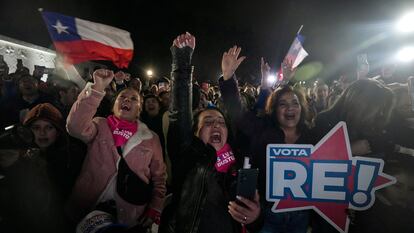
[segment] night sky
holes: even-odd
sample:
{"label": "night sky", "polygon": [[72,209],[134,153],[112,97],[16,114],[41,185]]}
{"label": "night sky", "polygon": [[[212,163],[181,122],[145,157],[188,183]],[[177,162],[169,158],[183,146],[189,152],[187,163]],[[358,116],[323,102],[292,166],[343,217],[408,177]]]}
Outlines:
{"label": "night sky", "polygon": [[156,76],[168,76],[170,71],[170,55],[169,48],[173,39],[179,34],[188,31],[196,36],[197,43],[193,61],[195,68],[195,76],[200,80],[216,80],[220,72],[220,64],[222,53],[234,44],[242,46],[242,54],[248,57],[237,72],[241,79],[251,82],[258,82],[260,56],[265,56],[275,71],[287,51],[300,25],[304,25],[302,33],[306,38],[304,45],[310,56],[304,60],[304,64],[317,62],[323,65],[323,71],[316,76],[326,79],[336,78],[339,74],[355,67],[357,53],[367,53],[374,74],[380,61],[384,61],[403,44],[414,41],[412,36],[396,35],[392,28],[394,22],[403,12],[414,8],[413,1],[400,0],[342,1],[336,0],[244,1],[219,1],[215,0],[205,1],[111,1],[107,3],[103,1],[59,0],[40,1],[2,0],[0,4],[0,34],[45,47],[53,48],[46,27],[37,9],[41,7],[47,10],[117,27],[130,31],[134,42],[134,59],[130,66],[130,71],[135,75],[142,76],[147,68],[153,68]]}

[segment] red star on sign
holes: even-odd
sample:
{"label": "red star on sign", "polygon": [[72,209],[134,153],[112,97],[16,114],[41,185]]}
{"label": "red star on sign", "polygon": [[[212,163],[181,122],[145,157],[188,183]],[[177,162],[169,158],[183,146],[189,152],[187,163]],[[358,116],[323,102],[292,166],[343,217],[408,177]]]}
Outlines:
{"label": "red star on sign", "polygon": [[[303,188],[308,197],[304,199],[293,198],[291,191],[286,197],[279,199],[269,198],[269,186],[267,189],[267,197],[268,201],[276,201],[271,211],[276,212],[284,212],[309,209],[313,209],[335,228],[340,232],[347,233],[350,221],[346,213],[346,209],[365,210],[371,207],[375,200],[375,191],[379,189],[395,183],[395,178],[385,174],[382,172],[384,163],[379,159],[360,157],[352,157],[346,126],[345,122],[340,122],[313,148],[310,156],[279,156],[275,157],[279,162],[295,160],[306,166],[308,175],[313,177],[316,173],[320,173],[320,169],[313,169],[312,166],[317,162],[330,166],[335,166],[339,164],[350,167],[347,176],[342,179],[335,180],[340,183],[332,184],[332,179],[325,185],[323,189],[328,190],[327,186],[340,187],[341,185],[347,190],[332,190],[338,191],[344,194],[344,199],[339,201],[334,199],[335,195],[331,198],[323,199],[310,197],[315,190],[312,178],[304,184]],[[276,149],[279,146],[285,148],[302,148],[307,146],[301,145],[268,145]],[[288,179],[294,177],[291,173],[286,173]],[[274,183],[281,181],[276,177],[274,177]],[[270,165],[269,158],[270,158],[268,150],[268,170]],[[328,176],[328,172],[324,175]],[[270,175],[268,173],[268,180]]]}

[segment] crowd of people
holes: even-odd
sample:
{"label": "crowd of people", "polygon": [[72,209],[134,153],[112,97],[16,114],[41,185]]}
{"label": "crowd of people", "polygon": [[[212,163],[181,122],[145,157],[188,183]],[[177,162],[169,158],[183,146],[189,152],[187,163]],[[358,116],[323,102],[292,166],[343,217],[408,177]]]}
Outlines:
{"label": "crowd of people", "polygon": [[[247,57],[241,56],[241,48],[236,45],[223,53],[221,64],[222,75],[215,85],[193,79],[192,53],[197,49],[195,37],[188,32],[174,39],[171,46],[172,64],[171,76],[162,78],[152,85],[143,85],[140,79],[125,72],[99,68],[95,70],[84,87],[57,75],[43,82],[38,73],[30,74],[28,69],[21,64],[13,74],[3,59],[0,64],[0,232],[151,232],[155,223],[159,233],[221,232],[225,233],[248,232],[274,233],[337,232],[334,228],[311,210],[276,213],[272,212],[273,203],[266,201],[266,148],[268,144],[315,144],[341,120],[347,123],[352,155],[380,158],[385,161],[385,172],[398,178],[397,184],[376,193],[377,201],[371,209],[363,212],[349,210],[351,221],[350,232],[414,232],[414,226],[409,222],[414,215],[413,181],[414,149],[414,133],[412,104],[407,79],[393,81],[394,67],[385,67],[382,75],[375,77],[342,77],[329,84],[320,79],[308,88],[295,80],[295,71],[290,60],[282,63],[283,82],[272,83],[266,79],[270,73],[270,65],[261,58],[261,82],[259,86],[248,84],[240,85],[236,75],[237,69]],[[248,156],[252,167],[259,170],[256,193],[253,198],[238,196],[236,192],[238,170],[243,167],[244,156]]]}

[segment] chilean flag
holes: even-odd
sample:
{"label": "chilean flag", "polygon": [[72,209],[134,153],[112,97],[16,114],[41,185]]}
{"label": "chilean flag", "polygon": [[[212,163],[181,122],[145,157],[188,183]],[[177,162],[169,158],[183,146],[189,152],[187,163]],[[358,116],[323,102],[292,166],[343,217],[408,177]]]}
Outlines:
{"label": "chilean flag", "polygon": [[56,13],[42,11],[42,14],[56,49],[60,53],[64,55],[66,62],[74,64],[92,60],[111,60],[118,68],[126,68],[133,57],[133,44],[129,32],[118,28],[89,21]]}
{"label": "chilean flag", "polygon": [[298,34],[297,35],[292,44],[285,58],[285,60],[288,60],[292,62],[292,68],[295,69],[308,55],[308,54],[305,50],[302,45],[305,39],[302,35]]}
{"label": "chilean flag", "polygon": [[[308,55],[308,54],[305,50],[302,45],[305,39],[302,35],[298,34],[297,35],[292,43],[288,52],[285,58],[284,57],[284,61],[290,61],[292,64],[292,69],[295,69]],[[278,78],[279,82],[284,81],[288,81],[290,80],[285,80],[282,73],[282,66],[279,70],[279,76]]]}

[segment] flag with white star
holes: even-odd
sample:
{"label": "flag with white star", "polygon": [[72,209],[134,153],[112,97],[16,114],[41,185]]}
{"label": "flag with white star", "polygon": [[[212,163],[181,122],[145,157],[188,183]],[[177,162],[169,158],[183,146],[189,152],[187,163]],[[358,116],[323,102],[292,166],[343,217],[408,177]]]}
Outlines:
{"label": "flag with white star", "polygon": [[118,28],[85,20],[56,13],[43,11],[42,14],[48,29],[49,33],[57,51],[62,54],[67,62],[74,64],[92,60],[110,60],[117,66],[121,68],[127,67],[133,56],[133,43],[129,32]]}

